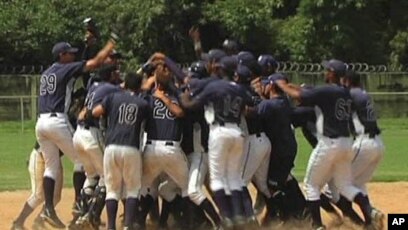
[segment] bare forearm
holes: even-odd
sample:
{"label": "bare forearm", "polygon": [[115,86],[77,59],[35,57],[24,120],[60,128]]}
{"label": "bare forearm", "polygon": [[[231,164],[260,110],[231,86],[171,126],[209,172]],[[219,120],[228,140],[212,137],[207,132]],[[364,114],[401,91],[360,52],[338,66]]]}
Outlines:
{"label": "bare forearm", "polygon": [[115,47],[115,43],[111,40],[109,40],[103,49],[99,51],[97,55],[93,58],[87,61],[86,63],[85,70],[87,71],[95,69],[99,67],[109,55],[114,48]]}

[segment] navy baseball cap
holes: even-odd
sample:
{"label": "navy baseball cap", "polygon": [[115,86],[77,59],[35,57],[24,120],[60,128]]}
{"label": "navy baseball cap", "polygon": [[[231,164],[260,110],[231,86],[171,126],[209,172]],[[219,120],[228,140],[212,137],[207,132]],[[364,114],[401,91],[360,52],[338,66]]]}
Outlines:
{"label": "navy baseball cap", "polygon": [[325,60],[321,62],[322,66],[326,69],[334,72],[338,75],[344,75],[347,69],[347,65],[342,61],[335,59],[331,59],[329,60]]}
{"label": "navy baseball cap", "polygon": [[237,60],[236,56],[224,56],[226,57],[222,57],[219,62],[219,66],[224,70],[228,71],[233,72],[236,70],[238,64],[238,60]]}
{"label": "navy baseball cap", "polygon": [[235,74],[239,77],[241,82],[248,82],[250,81],[252,77],[252,73],[250,69],[246,66],[241,64],[239,64],[236,69]]}
{"label": "navy baseball cap", "polygon": [[288,82],[288,78],[284,75],[281,73],[275,73],[271,75],[266,79],[265,79],[260,82],[264,85],[267,85],[271,83],[273,83],[278,80],[286,80],[284,81]]}
{"label": "navy baseball cap", "polygon": [[279,65],[272,55],[267,54],[263,54],[258,57],[258,64],[263,68],[265,68],[271,66],[275,68]]}
{"label": "navy baseball cap", "polygon": [[198,62],[193,62],[189,68],[188,69],[188,70],[193,78],[197,78],[199,79],[204,78],[209,75],[208,74],[206,67],[206,65],[207,63],[203,61],[196,61]]}
{"label": "navy baseball cap", "polygon": [[201,59],[205,61],[212,62],[218,62],[224,57],[228,55],[222,50],[218,49],[211,49],[208,53],[204,53],[201,55]]}
{"label": "navy baseball cap", "polygon": [[52,53],[54,57],[58,57],[60,53],[64,53],[65,52],[70,53],[74,53],[78,52],[78,48],[75,48],[71,46],[68,42],[61,42],[57,43],[53,46]]}
{"label": "navy baseball cap", "polygon": [[222,45],[225,50],[230,50],[230,51],[234,50],[238,50],[238,43],[236,41],[229,39],[225,39],[223,43],[223,45]]}
{"label": "navy baseball cap", "polygon": [[249,63],[253,63],[256,60],[254,55],[251,52],[247,51],[242,51],[238,53],[237,56],[239,64],[242,64],[247,66],[251,64]]}

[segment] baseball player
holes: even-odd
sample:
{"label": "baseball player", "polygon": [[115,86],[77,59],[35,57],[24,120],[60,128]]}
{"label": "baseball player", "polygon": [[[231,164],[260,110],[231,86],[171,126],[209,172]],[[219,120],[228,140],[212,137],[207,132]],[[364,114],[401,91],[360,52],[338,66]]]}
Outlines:
{"label": "baseball player", "polygon": [[204,86],[201,92],[192,98],[188,93],[184,93],[181,98],[182,105],[187,108],[198,108],[204,104],[211,105],[212,109],[207,109],[206,114],[206,121],[210,124],[209,143],[209,153],[210,187],[214,194],[214,199],[223,218],[223,223],[226,228],[230,228],[236,225],[240,225],[245,224],[245,211],[243,207],[243,203],[242,188],[244,184],[240,175],[241,164],[244,141],[242,130],[239,126],[241,115],[246,104],[251,103],[251,98],[241,86],[235,83],[219,79],[214,79]]}
{"label": "baseball player", "polygon": [[142,166],[142,159],[140,147],[144,123],[147,117],[149,111],[147,102],[137,95],[141,85],[142,80],[142,76],[130,73],[125,77],[125,87],[127,90],[110,94],[103,100],[102,104],[96,106],[92,111],[93,117],[99,117],[103,115],[107,116],[106,147],[104,157],[104,171],[107,191],[106,202],[108,221],[107,229],[116,229],[116,216],[118,205],[118,201],[121,197],[121,190],[124,185],[126,193],[124,229],[131,229],[134,221],[135,212],[138,205],[138,199],[141,186]]}
{"label": "baseball player", "polygon": [[[116,41],[111,39],[104,48],[100,51],[96,57],[87,61],[74,62],[75,54],[78,50],[66,42],[60,42],[54,45],[52,53],[55,58],[56,62],[43,72],[40,80],[39,111],[39,117],[36,124],[36,137],[42,151],[45,163],[44,179],[43,182],[45,202],[45,207],[42,216],[48,223],[57,228],[65,228],[65,226],[58,217],[55,211],[53,201],[55,182],[56,177],[60,169],[58,168],[59,160],[59,149],[77,165],[80,163],[78,159],[77,154],[74,150],[72,140],[72,128],[69,124],[67,114],[66,114],[71,97],[66,96],[71,94],[73,84],[76,76],[78,76],[84,71],[88,71],[94,69],[100,65],[114,47]],[[74,180],[74,187],[79,184]],[[80,171],[79,167],[73,170]]]}
{"label": "baseball player", "polygon": [[351,150],[352,140],[350,137],[349,122],[351,117],[351,109],[352,101],[348,90],[339,85],[340,76],[344,75],[347,66],[341,61],[333,59],[322,63],[322,65],[326,68],[325,79],[328,85],[306,90],[300,88],[288,86],[286,82],[281,80],[276,82],[281,89],[290,96],[300,101],[302,105],[315,107],[316,115],[316,125],[318,136],[318,143],[310,157],[308,166],[304,182],[307,203],[312,217],[312,224],[314,229],[324,229],[320,213],[320,191],[323,186],[333,178],[334,184],[347,199],[358,204],[364,216],[366,225],[371,225],[371,213],[372,209],[367,199],[359,189],[352,185],[351,170],[351,163],[353,158],[353,154]]}
{"label": "baseball player", "polygon": [[290,173],[293,167],[297,151],[297,143],[292,129],[290,120],[291,108],[288,99],[280,89],[276,86],[275,81],[280,80],[287,81],[286,77],[280,73],[276,73],[271,75],[268,79],[261,81],[264,85],[263,93],[265,98],[270,98],[263,101],[258,105],[257,110],[263,124],[265,124],[265,132],[271,142],[272,148],[269,165],[268,178],[267,183],[272,196],[267,201],[268,213],[264,221],[264,225],[271,219],[275,219],[278,215],[281,220],[287,220],[290,216],[289,206],[286,204],[289,200],[285,192],[286,187],[290,181],[294,180]]}
{"label": "baseball player", "polygon": [[[190,199],[206,213],[212,221],[216,227],[220,225],[221,221],[219,216],[212,204],[207,198],[203,188],[204,183],[208,170],[208,141],[209,127],[204,118],[204,107],[197,110],[186,110],[186,114],[184,122],[183,140],[181,144],[183,149],[186,154],[190,164],[188,192]],[[205,68],[205,64],[202,62],[195,62],[190,67],[189,71],[194,79],[201,79],[207,77],[207,72]]]}
{"label": "baseball player", "polygon": [[[146,128],[147,134],[147,139],[143,157],[143,180],[142,184],[143,208],[149,210],[154,198],[154,191],[158,189],[153,183],[158,176],[162,173],[167,174],[177,185],[181,189],[181,193],[183,200],[182,208],[185,208],[188,200],[188,164],[184,153],[181,148],[180,143],[182,139],[183,120],[184,112],[178,103],[177,96],[170,88],[171,75],[170,71],[165,62],[159,61],[155,67],[154,76],[157,86],[152,91],[152,95],[147,95],[146,98],[150,107],[150,113]],[[145,219],[147,213],[144,213],[139,224],[144,225]],[[182,211],[187,214],[187,210]]]}
{"label": "baseball player", "polygon": [[[44,172],[44,160],[38,143],[36,143],[30,155],[28,163],[28,170],[30,175],[31,185],[31,194],[25,203],[24,206],[19,215],[13,222],[11,229],[14,230],[20,230],[24,229],[24,223],[27,218],[35,209],[37,207],[44,202],[44,193],[42,185],[43,176]],[[54,198],[54,204],[57,205],[61,198],[63,175],[62,164],[60,160],[59,165],[61,169],[58,174],[56,178]],[[39,215],[34,219],[33,229],[40,229],[44,227],[43,221]]]}
{"label": "baseball player", "polygon": [[[267,178],[269,164],[269,160],[271,148],[271,143],[266,135],[263,126],[261,123],[260,118],[256,113],[245,116],[245,122],[246,126],[243,130],[247,130],[247,135],[245,139],[243,162],[242,160],[241,176],[244,182],[243,192],[248,198],[246,200],[251,202],[244,205],[246,217],[256,224],[257,222],[252,206],[252,202],[247,187],[250,182],[253,181],[256,187],[265,197],[270,198],[271,196],[266,182]],[[259,103],[261,99],[250,87],[249,83],[253,75],[249,68],[244,65],[239,64],[236,70],[234,78],[235,81],[243,86],[253,98],[255,104]]]}
{"label": "baseball player", "polygon": [[[78,127],[74,134],[73,139],[74,148],[79,153],[79,158],[85,169],[87,178],[83,187],[82,217],[80,222],[89,221],[96,226],[100,221],[100,214],[104,206],[106,193],[103,170],[103,153],[105,146],[102,133],[99,124],[99,120],[92,117],[92,109],[101,103],[103,99],[110,94],[121,90],[119,86],[113,84],[119,78],[116,65],[104,65],[98,70],[97,74],[101,82],[94,82],[88,91],[83,111],[78,115]],[[87,204],[94,195],[95,197],[93,204]],[[88,205],[93,207],[88,210]],[[94,193],[98,190],[98,194]]]}
{"label": "baseball player", "polygon": [[[350,93],[353,103],[353,112],[352,117],[355,139],[352,147],[355,154],[352,163],[352,173],[353,185],[360,189],[365,197],[369,201],[366,183],[370,181],[375,170],[383,157],[385,148],[380,136],[380,129],[378,128],[376,115],[371,97],[362,89],[360,81],[360,75],[351,70],[347,71],[343,79],[344,83],[344,86],[350,89]],[[372,208],[371,216],[380,230],[383,228],[383,224],[384,214],[380,211],[378,209]],[[351,202],[343,198],[343,204],[347,209],[351,209]],[[351,219],[358,223],[360,221],[352,216]]]}

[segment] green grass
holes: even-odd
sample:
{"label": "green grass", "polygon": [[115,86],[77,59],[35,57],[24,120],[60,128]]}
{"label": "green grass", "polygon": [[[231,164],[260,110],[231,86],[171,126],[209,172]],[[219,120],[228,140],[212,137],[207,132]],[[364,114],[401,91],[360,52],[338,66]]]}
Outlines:
{"label": "green grass", "polygon": [[[8,190],[25,189],[30,188],[29,175],[27,169],[27,161],[30,153],[35,142],[34,122],[24,122],[24,132],[22,132],[21,123],[17,122],[0,122],[0,152],[1,156],[0,165],[0,191]],[[408,119],[380,119],[380,126],[382,130],[382,135],[386,148],[386,152],[384,158],[374,176],[374,181],[404,181],[408,180],[408,144]],[[301,181],[306,169],[308,159],[312,149],[299,132],[297,132],[298,147],[299,151],[296,160],[294,173]],[[72,186],[72,172],[73,166],[71,162],[64,157],[63,159],[64,165],[64,181],[66,186]]]}

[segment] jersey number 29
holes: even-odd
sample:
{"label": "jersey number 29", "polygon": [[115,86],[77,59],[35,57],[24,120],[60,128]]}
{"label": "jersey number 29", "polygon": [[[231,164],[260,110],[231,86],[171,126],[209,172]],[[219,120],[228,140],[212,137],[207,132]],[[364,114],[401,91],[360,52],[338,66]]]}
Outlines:
{"label": "jersey number 29", "polygon": [[51,74],[49,75],[42,75],[40,79],[40,96],[42,96],[48,94],[52,94],[54,93],[56,89],[57,79],[55,74]]}

